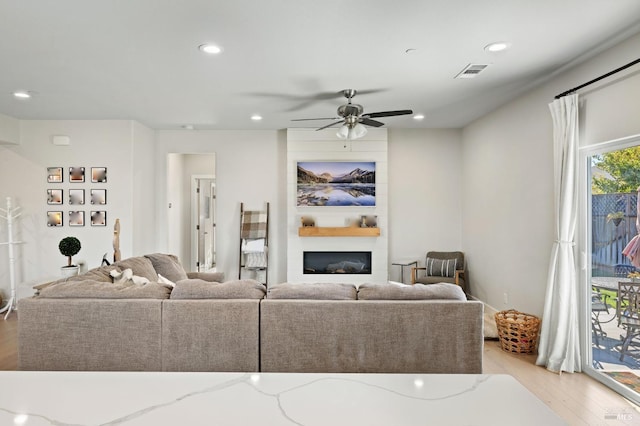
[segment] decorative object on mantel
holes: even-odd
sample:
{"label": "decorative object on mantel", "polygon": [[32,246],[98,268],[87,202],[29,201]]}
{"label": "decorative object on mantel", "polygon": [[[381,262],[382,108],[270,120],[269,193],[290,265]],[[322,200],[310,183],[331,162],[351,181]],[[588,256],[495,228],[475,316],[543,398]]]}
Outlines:
{"label": "decorative object on mantel", "polygon": [[116,262],[121,260],[120,243],[119,234],[120,236],[120,222],[118,217],[115,221],[114,227],[113,246],[114,250],[113,261]]}
{"label": "decorative object on mantel", "polygon": [[360,226],[363,227],[368,228],[377,227],[377,216],[375,215],[363,215],[365,216],[361,216]]}
{"label": "decorative object on mantel", "polygon": [[315,219],[311,217],[307,216],[303,216],[302,218],[301,216],[301,226],[304,227],[314,227],[315,225]]}
{"label": "decorative object on mantel", "polygon": [[69,236],[62,239],[59,244],[59,249],[62,255],[66,256],[68,259],[68,265],[61,267],[62,275],[64,277],[69,277],[73,276],[78,275],[79,270],[79,266],[73,264],[72,257],[80,251],[81,247],[81,243],[77,238]]}
{"label": "decorative object on mantel", "polygon": [[14,246],[24,242],[13,240],[13,221],[21,215],[20,207],[12,207],[11,197],[6,197],[6,209],[0,208],[0,218],[5,219],[7,222],[8,242],[0,243],[0,245],[8,245],[9,272],[10,282],[10,296],[6,305],[0,308],[0,313],[6,312],[4,319],[7,319],[12,310],[16,310],[17,308],[16,286]]}

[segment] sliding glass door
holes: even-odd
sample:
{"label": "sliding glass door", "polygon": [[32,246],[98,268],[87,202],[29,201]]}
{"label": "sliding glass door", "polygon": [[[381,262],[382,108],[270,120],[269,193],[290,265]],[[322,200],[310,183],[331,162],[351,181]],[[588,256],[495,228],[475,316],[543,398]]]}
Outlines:
{"label": "sliding glass door", "polygon": [[582,187],[579,248],[581,255],[581,273],[584,333],[583,356],[585,372],[638,404],[640,399],[640,240],[638,244],[637,260],[632,261],[638,232],[638,189],[640,185],[640,137],[633,137],[585,148],[581,151],[582,175]]}

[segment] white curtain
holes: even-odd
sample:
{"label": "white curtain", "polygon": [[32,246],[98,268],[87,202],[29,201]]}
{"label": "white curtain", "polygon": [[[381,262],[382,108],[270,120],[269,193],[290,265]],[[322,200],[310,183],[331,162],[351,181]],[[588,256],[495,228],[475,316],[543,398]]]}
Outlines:
{"label": "white curtain", "polygon": [[578,95],[570,95],[556,100],[549,105],[553,121],[554,157],[554,182],[555,236],[549,269],[537,364],[544,365],[550,370],[556,372],[581,372],[579,336],[577,285],[574,247],[575,230],[577,219],[577,185],[578,115]]}

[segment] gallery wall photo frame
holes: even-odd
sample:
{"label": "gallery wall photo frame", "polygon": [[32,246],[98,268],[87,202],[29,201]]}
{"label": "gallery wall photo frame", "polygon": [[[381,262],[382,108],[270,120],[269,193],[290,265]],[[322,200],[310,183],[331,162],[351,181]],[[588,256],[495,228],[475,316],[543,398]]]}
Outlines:
{"label": "gallery wall photo frame", "polygon": [[61,167],[47,167],[47,182],[50,183],[61,183],[64,181],[63,176],[63,168]]}
{"label": "gallery wall photo frame", "polygon": [[69,194],[69,205],[84,205],[85,203],[85,190],[83,189],[70,189],[68,190]]}
{"label": "gallery wall photo frame", "polygon": [[90,198],[90,203],[93,205],[106,205],[107,203],[107,190],[105,189],[91,189]]}
{"label": "gallery wall photo frame", "polygon": [[80,227],[84,226],[85,224],[85,212],[83,211],[69,211],[69,226]]}
{"label": "gallery wall photo frame", "polygon": [[90,211],[91,226],[96,226],[103,227],[107,225],[107,212],[105,211]]}
{"label": "gallery wall photo frame", "polygon": [[61,189],[47,189],[47,204],[50,205],[59,205],[63,204],[63,190]]}
{"label": "gallery wall photo frame", "polygon": [[296,207],[347,207],[351,206],[364,207],[376,207],[376,161],[297,161],[297,188]]}
{"label": "gallery wall photo frame", "polygon": [[63,212],[61,211],[47,211],[47,226],[50,227],[62,227],[63,225]]}
{"label": "gallery wall photo frame", "polygon": [[85,181],[85,167],[70,167],[69,170],[69,182],[74,183],[84,183]]}
{"label": "gallery wall photo frame", "polygon": [[105,167],[91,167],[91,182],[94,183],[106,183],[107,181],[107,168]]}

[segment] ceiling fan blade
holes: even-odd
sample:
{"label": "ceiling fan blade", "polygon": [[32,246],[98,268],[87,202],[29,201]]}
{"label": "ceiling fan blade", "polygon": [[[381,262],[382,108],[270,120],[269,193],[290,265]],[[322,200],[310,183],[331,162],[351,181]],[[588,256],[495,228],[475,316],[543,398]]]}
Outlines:
{"label": "ceiling fan blade", "polygon": [[341,121],[337,121],[324,126],[317,129],[315,130],[318,131],[322,130],[328,128],[329,128],[337,124],[342,124],[343,122],[343,120],[339,120]]}
{"label": "ceiling fan blade", "polygon": [[369,113],[364,114],[365,117],[370,118],[372,118],[394,116],[413,114],[413,110],[398,110],[394,111],[385,111],[381,112]]}
{"label": "ceiling fan blade", "polygon": [[384,123],[374,120],[364,117],[359,120],[362,124],[374,127],[380,127],[384,125]]}
{"label": "ceiling fan blade", "polygon": [[341,120],[341,118],[339,117],[332,117],[328,118],[313,118],[297,119],[293,119],[290,121],[305,121],[324,120]]}

